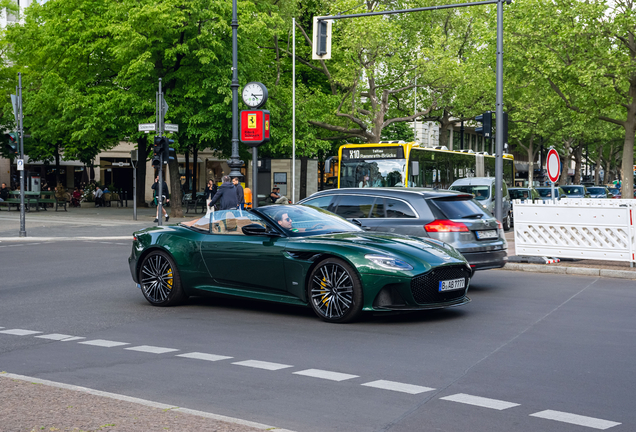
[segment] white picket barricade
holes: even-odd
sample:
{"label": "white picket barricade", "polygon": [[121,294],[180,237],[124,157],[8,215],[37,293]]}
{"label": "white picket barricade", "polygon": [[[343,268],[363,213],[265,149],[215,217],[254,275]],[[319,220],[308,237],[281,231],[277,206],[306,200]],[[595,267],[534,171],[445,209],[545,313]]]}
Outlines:
{"label": "white picket barricade", "polygon": [[634,225],[634,218],[636,214],[636,200],[600,199],[563,199],[554,203],[552,201],[522,202],[518,200],[514,202],[514,227],[516,255],[525,256],[550,256],[564,258],[592,259],[636,262],[634,255],[636,251]]}

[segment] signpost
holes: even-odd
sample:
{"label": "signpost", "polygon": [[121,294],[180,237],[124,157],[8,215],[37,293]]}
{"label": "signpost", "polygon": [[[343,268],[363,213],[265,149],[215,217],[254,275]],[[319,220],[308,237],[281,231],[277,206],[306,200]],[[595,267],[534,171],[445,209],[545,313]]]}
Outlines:
{"label": "signpost", "polygon": [[164,131],[167,132],[178,132],[179,130],[179,126],[176,124],[164,124]]}
{"label": "signpost", "polygon": [[552,187],[552,194],[553,202],[557,201],[556,200],[555,191],[555,184],[558,180],[560,176],[561,171],[561,167],[560,158],[558,153],[555,149],[551,147],[548,153],[546,163],[547,170],[549,179],[550,179]]}
{"label": "signpost", "polygon": [[138,124],[138,131],[141,132],[149,133],[151,131],[155,131],[156,129],[156,124],[154,123],[150,123],[146,124]]}

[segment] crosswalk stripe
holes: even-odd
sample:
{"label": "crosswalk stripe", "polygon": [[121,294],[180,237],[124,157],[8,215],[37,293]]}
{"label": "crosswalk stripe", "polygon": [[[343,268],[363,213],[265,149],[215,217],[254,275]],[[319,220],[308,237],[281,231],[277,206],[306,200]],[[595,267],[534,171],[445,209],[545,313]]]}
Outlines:
{"label": "crosswalk stripe", "polygon": [[498,410],[502,410],[514,407],[520,404],[509,402],[476,396],[461,393],[440,398],[440,399],[450,401],[472,405],[487,408]]}
{"label": "crosswalk stripe", "polygon": [[0,333],[5,334],[21,336],[25,336],[37,334],[41,333],[43,332],[37,331],[33,331],[21,329],[11,329],[7,330],[1,330]]}
{"label": "crosswalk stripe", "polygon": [[260,361],[256,360],[248,360],[246,361],[236,362],[231,364],[249,367],[268,370],[274,371],[277,370],[293,367],[292,365],[288,365],[276,363]]}
{"label": "crosswalk stripe", "polygon": [[143,346],[129,347],[124,349],[129,350],[130,350],[134,351],[152,353],[157,354],[161,354],[171,352],[180,351],[177,349],[158,347],[154,346],[142,345]]}
{"label": "crosswalk stripe", "polygon": [[375,388],[388,390],[406,393],[411,394],[418,394],[435,390],[436,389],[427,387],[408,384],[384,380],[379,380],[375,381],[362,384],[361,385]]}
{"label": "crosswalk stripe", "polygon": [[54,334],[39,335],[34,337],[44,339],[60,341],[74,337],[71,335],[62,334],[52,333]]}
{"label": "crosswalk stripe", "polygon": [[330,380],[335,381],[342,381],[350,379],[360,377],[355,375],[341,373],[329,371],[314,369],[308,369],[303,371],[293,372],[295,374],[317,378]]}
{"label": "crosswalk stripe", "polygon": [[187,353],[176,355],[177,357],[181,357],[195,359],[210,361],[217,361],[234,358],[233,357],[225,356],[196,352]]}
{"label": "crosswalk stripe", "polygon": [[529,415],[530,416],[567,423],[591,428],[601,430],[605,430],[621,424],[621,423],[590,417],[552,410],[546,410]]}
{"label": "crosswalk stripe", "polygon": [[113,347],[125,345],[129,345],[129,343],[127,343],[112,341],[100,339],[95,339],[97,340],[92,340],[80,342],[77,343],[82,344],[83,344],[95,346],[106,347]]}

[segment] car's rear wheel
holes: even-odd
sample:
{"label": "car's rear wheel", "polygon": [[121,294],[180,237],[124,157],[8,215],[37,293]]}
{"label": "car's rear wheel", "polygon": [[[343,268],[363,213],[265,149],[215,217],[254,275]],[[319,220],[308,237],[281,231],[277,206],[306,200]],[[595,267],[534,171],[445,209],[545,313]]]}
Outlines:
{"label": "car's rear wheel", "polygon": [[362,310],[362,304],[363,298],[361,281],[353,268],[342,260],[335,258],[329,258],[319,263],[312,271],[307,288],[309,301],[315,313],[326,322],[341,323],[350,322],[358,318]]}
{"label": "car's rear wheel", "polygon": [[511,227],[511,217],[509,212],[505,217],[502,225],[503,225],[504,232],[505,231],[509,231]]}
{"label": "car's rear wheel", "polygon": [[142,291],[147,301],[153,305],[158,306],[170,306],[178,304],[186,298],[182,288],[179,272],[173,260],[166,252],[158,251],[153,251],[146,255],[142,262],[139,273],[139,279]]}

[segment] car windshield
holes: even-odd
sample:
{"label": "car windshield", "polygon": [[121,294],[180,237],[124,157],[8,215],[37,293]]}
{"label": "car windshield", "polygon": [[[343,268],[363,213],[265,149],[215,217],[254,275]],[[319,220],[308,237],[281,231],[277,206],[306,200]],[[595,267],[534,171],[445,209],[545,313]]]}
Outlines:
{"label": "car windshield", "polygon": [[256,224],[266,227],[266,222],[259,216],[248,211],[238,210],[231,210],[213,211],[209,212],[203,217],[186,222],[180,224],[198,230],[207,232],[213,234],[230,234],[243,235],[242,228],[247,225]]}
{"label": "car windshield", "polygon": [[480,201],[488,199],[490,195],[490,187],[486,185],[452,185],[449,190],[454,190],[466,193],[474,194],[476,200]]}
{"label": "car windshield", "polygon": [[[552,197],[552,192],[551,188],[538,188],[537,190],[540,196],[540,197],[544,198],[548,197]],[[555,193],[558,193],[558,189],[555,188]]]}
{"label": "car windshield", "polygon": [[610,191],[610,193],[614,194],[612,195],[616,195],[620,194],[620,190],[617,188],[612,188],[608,190]]}
{"label": "car windshield", "polygon": [[604,194],[606,193],[605,188],[599,187],[588,187],[587,189],[590,194],[596,194],[594,195]]}
{"label": "car windshield", "polygon": [[303,205],[288,205],[274,206],[259,207],[260,212],[268,217],[281,228],[290,236],[295,237],[300,237],[331,233],[362,231],[360,227],[328,211],[314,207]]}
{"label": "car windshield", "polygon": [[528,198],[530,194],[529,190],[525,189],[507,189],[509,190],[510,198],[514,200],[519,199],[526,199]]}
{"label": "car windshield", "polygon": [[581,186],[561,186],[564,191],[566,195],[584,195],[585,191],[583,187]]}

